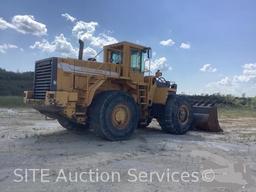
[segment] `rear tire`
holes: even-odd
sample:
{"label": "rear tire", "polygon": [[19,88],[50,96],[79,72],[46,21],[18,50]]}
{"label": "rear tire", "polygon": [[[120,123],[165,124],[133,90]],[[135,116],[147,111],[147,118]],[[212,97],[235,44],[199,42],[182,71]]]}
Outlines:
{"label": "rear tire", "polygon": [[136,104],[131,96],[126,93],[119,91],[108,91],[98,94],[94,99],[91,105],[89,113],[89,124],[91,129],[92,129],[101,137],[111,141],[123,140],[127,139],[132,135],[138,124],[139,116],[138,109]]}
{"label": "rear tire", "polygon": [[191,128],[193,119],[193,114],[191,106],[185,99],[180,97],[176,95],[169,95],[169,96],[167,100],[166,105],[164,109],[164,114],[162,114],[162,116],[158,118],[158,121],[163,131],[169,133],[179,135],[184,134]]}

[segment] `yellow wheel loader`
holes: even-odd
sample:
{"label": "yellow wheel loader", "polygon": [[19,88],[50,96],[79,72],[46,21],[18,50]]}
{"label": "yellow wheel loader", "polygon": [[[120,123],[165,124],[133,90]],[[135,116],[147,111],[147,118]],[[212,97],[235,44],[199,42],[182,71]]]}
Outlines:
{"label": "yellow wheel loader", "polygon": [[196,103],[191,103],[182,96],[176,95],[177,85],[165,80],[159,70],[153,75],[146,75],[145,62],[150,63],[151,53],[151,48],[127,42],[122,42],[105,46],[103,50],[103,62],[98,62],[95,57],[83,61],[83,51],[84,43],[80,40],[80,46],[78,59],[64,58],[56,57],[40,60],[35,63],[34,87],[32,91],[25,91],[24,102],[31,105],[41,113],[51,118],[55,118],[65,128],[69,130],[92,128],[96,134],[108,140],[123,140],[129,138],[137,127],[146,127],[154,117],[158,121],[162,131],[173,134],[183,134],[194,127],[211,131],[220,131],[217,115],[217,108],[212,106]]}

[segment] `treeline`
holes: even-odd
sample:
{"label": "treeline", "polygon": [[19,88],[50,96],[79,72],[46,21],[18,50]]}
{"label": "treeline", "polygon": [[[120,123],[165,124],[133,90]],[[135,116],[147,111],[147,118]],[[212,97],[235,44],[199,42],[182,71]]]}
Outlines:
{"label": "treeline", "polygon": [[9,95],[16,96],[22,96],[25,89],[26,90],[31,90],[33,86],[33,81],[34,73],[32,72],[22,72],[24,73],[6,71],[6,70],[0,68],[0,96],[11,96]]}
{"label": "treeline", "polygon": [[256,96],[254,97],[244,97],[246,96],[240,97],[236,97],[232,95],[222,95],[218,93],[217,94],[209,95],[198,95],[188,96],[190,100],[197,101],[207,102],[216,104],[220,106],[240,107],[244,107],[254,109],[256,110]]}

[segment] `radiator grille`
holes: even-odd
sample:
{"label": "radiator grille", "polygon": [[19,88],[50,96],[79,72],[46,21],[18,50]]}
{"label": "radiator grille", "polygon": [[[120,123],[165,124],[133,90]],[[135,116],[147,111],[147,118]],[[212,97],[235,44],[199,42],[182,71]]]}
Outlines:
{"label": "radiator grille", "polygon": [[[56,71],[57,59],[55,58],[48,58],[50,59],[40,60],[42,61],[37,61],[35,65],[34,87],[34,99],[45,99],[46,90],[47,91],[52,91],[56,90]],[[55,80],[55,84],[54,82]]]}

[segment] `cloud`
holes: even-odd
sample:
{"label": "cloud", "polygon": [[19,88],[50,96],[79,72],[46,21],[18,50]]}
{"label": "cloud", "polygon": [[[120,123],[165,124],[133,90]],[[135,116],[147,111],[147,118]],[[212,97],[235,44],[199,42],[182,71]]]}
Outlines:
{"label": "cloud", "polygon": [[215,82],[208,83],[206,87],[211,90],[217,92],[221,92],[226,94],[229,93],[237,95],[241,95],[243,93],[247,93],[247,95],[255,96],[256,92],[256,63],[248,63],[250,64],[246,64],[242,65],[242,70],[241,74],[232,76],[227,76]]}
{"label": "cloud", "polygon": [[205,72],[212,72],[212,73],[217,71],[217,68],[214,67],[210,64],[207,64],[203,65],[200,69],[200,71]]}
{"label": "cloud", "polygon": [[[87,57],[93,57],[97,54],[96,50],[106,45],[116,43],[118,42],[117,39],[105,33],[101,33],[97,34],[96,29],[98,25],[98,23],[94,21],[87,22],[83,21],[76,21],[75,23],[76,18],[75,18],[70,15],[66,13],[65,13],[61,15],[64,17],[68,20],[73,21],[72,35],[76,38],[85,41],[85,45],[87,45],[87,47],[85,47],[84,52]],[[44,40],[35,42],[33,46],[32,44],[30,47],[32,49],[38,49],[44,52],[46,52],[51,53],[56,52],[60,53],[65,56],[76,56],[78,53],[78,48],[74,47],[65,37],[63,34],[59,34],[61,35],[56,36],[54,40],[51,42],[45,39]]]}
{"label": "cloud", "polygon": [[243,68],[242,74],[234,76],[233,79],[234,82],[255,82],[256,84],[256,63],[251,63],[249,64],[245,64],[241,67]]}
{"label": "cloud", "polygon": [[241,74],[239,75],[235,75],[231,77],[226,77],[217,82],[219,85],[230,86],[241,83],[256,83],[256,63],[251,63],[249,64],[244,64],[242,67],[243,70]]}
{"label": "cloud", "polygon": [[63,13],[65,14],[61,14],[61,16],[65,17],[67,21],[75,22],[76,20],[76,18],[67,13]]}
{"label": "cloud", "polygon": [[116,39],[113,37],[107,35],[103,33],[99,34],[99,35],[94,37],[93,35],[92,40],[90,44],[96,47],[102,47],[106,45],[113,44],[118,42],[117,39]]}
{"label": "cloud", "polygon": [[0,30],[4,30],[10,28],[16,28],[14,26],[6,21],[2,18],[0,18]]}
{"label": "cloud", "polygon": [[34,16],[30,15],[15,15],[12,20],[12,24],[15,26],[16,30],[24,34],[32,34],[38,36],[46,35],[47,33],[47,29],[45,24],[35,21],[35,20]]}
{"label": "cloud", "polygon": [[171,39],[166,39],[168,40],[164,40],[160,41],[160,44],[164,46],[172,46],[176,43]]}
{"label": "cloud", "polygon": [[[33,44],[35,45],[31,45],[30,48],[33,49],[38,49],[44,51],[42,52],[52,53],[54,52],[61,53],[61,55],[66,56],[73,56],[73,57],[77,55],[79,49],[75,47],[73,47],[71,43],[67,40],[63,34],[59,34],[61,35],[56,36],[54,40],[51,42],[49,42],[45,39],[41,40],[43,41],[38,41]],[[91,57],[96,55],[97,53],[95,50],[89,47],[84,48],[84,52],[87,56]]]}
{"label": "cloud", "polygon": [[4,30],[9,28],[12,29],[13,29],[23,34],[31,34],[37,36],[42,36],[47,34],[47,29],[46,25],[35,20],[34,16],[30,15],[15,15],[12,19],[11,23],[10,23],[6,21],[2,18],[0,18],[0,29]]}
{"label": "cloud", "polygon": [[191,47],[192,46],[188,43],[181,43],[180,48],[185,49],[190,49]]}
{"label": "cloud", "polygon": [[39,49],[43,51],[44,52],[48,52],[50,53],[55,51],[55,45],[54,47],[53,43],[49,43],[46,39],[44,39],[40,42],[41,41],[36,41],[33,46],[32,44],[30,47],[32,49]]}
{"label": "cloud", "polygon": [[84,41],[88,40],[92,40],[92,38],[96,29],[96,26],[98,26],[98,23],[93,21],[90,22],[78,21],[74,26],[72,30],[73,35],[74,35],[78,38],[76,39],[80,39]]}
{"label": "cloud", "polygon": [[150,63],[150,67],[149,66],[149,61],[146,62],[146,69],[147,69],[151,68],[150,69],[150,71],[154,73],[155,72],[158,70],[162,70],[163,71],[168,70],[172,70],[172,67],[171,66],[167,64],[167,58],[165,57],[158,57],[160,58],[152,59],[151,59]]}
{"label": "cloud", "polygon": [[0,53],[4,53],[2,54],[7,53],[5,52],[9,49],[17,49],[18,47],[18,46],[11,44],[4,44],[0,45]]}
{"label": "cloud", "polygon": [[117,40],[117,39],[104,33],[101,33],[97,35],[95,34],[96,28],[98,25],[98,23],[93,21],[89,22],[81,21],[77,21],[72,30],[73,35],[77,37],[77,39],[80,39],[87,42],[92,46],[101,48],[106,45],[119,42]]}
{"label": "cloud", "polygon": [[39,41],[35,42],[35,44],[30,46],[31,49],[39,49],[43,51],[44,52],[52,53],[53,52],[58,52],[64,54],[70,55],[74,55],[76,54],[76,50],[72,45],[71,43],[67,41],[67,40],[63,34],[59,34],[61,35],[56,36],[54,40],[55,41],[49,42],[45,39],[44,38],[41,42]]}
{"label": "cloud", "polygon": [[[94,50],[94,49],[90,47],[86,47],[83,52],[84,54],[87,58],[91,57],[95,57],[97,54],[96,50]],[[78,53],[78,51],[80,49],[76,49]]]}
{"label": "cloud", "polygon": [[233,82],[231,81],[233,80],[228,77],[225,77],[215,83],[218,85],[225,86],[232,86]]}
{"label": "cloud", "polygon": [[152,60],[151,65],[152,66],[150,66],[152,70],[157,70],[164,67],[166,65],[166,61],[167,61],[166,57],[162,57]]}

